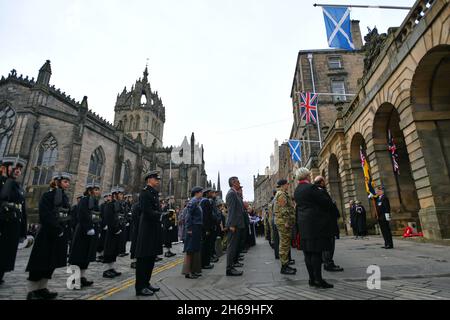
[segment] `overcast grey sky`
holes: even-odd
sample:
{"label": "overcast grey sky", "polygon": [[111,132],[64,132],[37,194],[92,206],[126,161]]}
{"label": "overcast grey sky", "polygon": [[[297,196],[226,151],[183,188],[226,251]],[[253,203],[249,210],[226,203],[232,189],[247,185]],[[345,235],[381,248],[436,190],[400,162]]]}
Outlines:
{"label": "overcast grey sky", "polygon": [[[51,60],[53,73],[51,83],[79,101],[87,94],[90,109],[112,122],[114,115],[113,110],[117,95],[126,85],[128,89],[142,74],[148,57],[151,89],[158,91],[166,108],[166,119],[163,142],[165,146],[181,144],[183,138],[195,132],[196,140],[204,145],[207,176],[215,183],[220,170],[222,189],[227,189],[227,178],[232,175],[239,175],[246,199],[253,200],[253,175],[265,172],[275,137],[281,142],[288,138],[292,124],[292,112],[290,92],[298,50],[328,48],[322,10],[312,6],[313,0],[134,0],[52,0],[0,0],[0,75],[6,76],[13,67],[21,74],[36,78],[39,69],[47,58]],[[388,27],[400,25],[408,11],[402,10],[352,9],[350,18],[360,20],[362,35],[367,33],[367,26],[377,26],[380,32],[386,32]],[[394,1],[382,0],[324,0],[325,3],[394,5]],[[415,0],[396,0],[395,5],[412,6]]]}

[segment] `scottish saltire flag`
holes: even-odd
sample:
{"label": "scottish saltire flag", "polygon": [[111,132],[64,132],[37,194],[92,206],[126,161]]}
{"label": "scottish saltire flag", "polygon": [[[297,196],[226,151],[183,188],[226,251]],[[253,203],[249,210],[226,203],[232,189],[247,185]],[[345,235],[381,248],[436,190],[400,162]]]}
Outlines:
{"label": "scottish saltire flag", "polygon": [[301,119],[305,119],[306,123],[312,122],[317,123],[317,111],[318,95],[310,92],[302,92],[300,95],[300,117]]}
{"label": "scottish saltire flag", "polygon": [[390,151],[391,155],[394,173],[398,175],[399,173],[398,154],[397,152],[395,143],[390,130],[388,130],[388,150]]}
{"label": "scottish saltire flag", "polygon": [[323,9],[325,23],[327,34],[328,43],[330,47],[343,49],[350,50],[354,50],[355,48],[352,40],[351,31],[350,12],[349,8],[336,7],[328,6],[324,6]]}
{"label": "scottish saltire flag", "polygon": [[376,196],[376,194],[372,178],[370,172],[370,170],[368,162],[364,154],[361,145],[360,148],[360,158],[363,171],[365,180],[365,185],[366,191],[369,195]]}
{"label": "scottish saltire flag", "polygon": [[289,140],[288,144],[290,148],[291,156],[292,160],[296,162],[301,160],[301,141],[297,140]]}

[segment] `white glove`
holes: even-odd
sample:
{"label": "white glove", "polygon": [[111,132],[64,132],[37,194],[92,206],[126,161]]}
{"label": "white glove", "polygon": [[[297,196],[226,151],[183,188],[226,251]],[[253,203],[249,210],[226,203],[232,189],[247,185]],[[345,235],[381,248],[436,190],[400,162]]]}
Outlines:
{"label": "white glove", "polygon": [[369,199],[373,198],[373,194],[370,193],[368,196]]}
{"label": "white glove", "polygon": [[130,224],[128,223],[126,224],[127,228]]}
{"label": "white glove", "polygon": [[108,230],[108,226],[106,226],[102,229],[104,230]]}
{"label": "white glove", "polygon": [[118,235],[123,231],[121,230],[120,230],[116,233],[114,234]]}
{"label": "white glove", "polygon": [[87,233],[88,236],[94,236],[95,234],[95,230],[94,229],[90,229]]}
{"label": "white glove", "polygon": [[61,232],[58,236],[58,237],[62,237],[64,233],[65,232]]}
{"label": "white glove", "polygon": [[174,227],[169,227],[168,230],[172,230],[173,228]]}

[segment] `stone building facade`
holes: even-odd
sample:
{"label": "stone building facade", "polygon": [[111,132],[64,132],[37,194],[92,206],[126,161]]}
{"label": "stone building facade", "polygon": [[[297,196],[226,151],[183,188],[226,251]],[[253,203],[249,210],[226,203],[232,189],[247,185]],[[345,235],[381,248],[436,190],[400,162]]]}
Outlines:
{"label": "stone building facade", "polygon": [[[301,50],[298,54],[291,93],[294,121],[289,139],[303,140],[301,146],[302,159],[301,164],[313,171],[316,176],[319,168],[318,155],[320,149],[319,138],[322,139],[336,119],[336,112],[335,102],[340,101],[347,105],[351,100],[350,96],[344,95],[329,95],[333,94],[355,94],[358,87],[358,80],[362,77],[364,53],[361,51],[362,43],[359,27],[359,21],[353,20],[352,25],[352,37],[356,50],[327,49],[317,50]],[[318,92],[318,110],[321,133],[320,138],[316,123],[311,122],[307,123],[300,115],[300,92]]]}
{"label": "stone building facade", "polygon": [[[380,35],[374,30],[366,36],[365,65],[364,73],[355,97],[350,103],[337,106],[337,117],[324,137],[324,145],[319,154],[319,171],[328,177],[331,193],[343,209],[348,210],[349,199],[359,199],[374,214],[374,204],[367,199],[360,159],[360,149],[366,153],[375,185],[384,187],[387,195],[390,199],[394,231],[398,234],[412,221],[421,227],[425,237],[433,239],[450,239],[450,0],[433,1],[429,0],[417,0],[399,28],[391,28],[386,35]],[[400,174],[396,177],[387,143],[389,130],[397,146]]]}
{"label": "stone building facade", "polygon": [[[16,70],[12,70],[6,78],[2,76],[0,82],[0,158],[8,156],[19,157],[25,161],[22,182],[27,192],[26,196],[30,214],[36,213],[39,199],[42,193],[47,190],[49,181],[54,171],[65,171],[74,175],[69,194],[72,201],[85,189],[86,183],[94,181],[100,183],[103,192],[110,190],[112,186],[121,185],[129,192],[138,193],[144,183],[141,176],[148,170],[157,169],[162,172],[161,197],[173,196],[179,205],[190,195],[189,190],[193,185],[208,186],[202,147],[201,155],[193,149],[185,152],[191,155],[189,161],[171,162],[172,147],[163,147],[163,133],[165,118],[165,109],[157,92],[152,91],[148,79],[148,68],[144,70],[143,78],[138,80],[129,92],[125,89],[117,98],[114,125],[88,109],[87,96],[80,103],[49,83],[52,72],[49,60],[40,69],[36,81],[27,77],[18,76]],[[195,138],[192,132],[191,145],[195,144]]]}

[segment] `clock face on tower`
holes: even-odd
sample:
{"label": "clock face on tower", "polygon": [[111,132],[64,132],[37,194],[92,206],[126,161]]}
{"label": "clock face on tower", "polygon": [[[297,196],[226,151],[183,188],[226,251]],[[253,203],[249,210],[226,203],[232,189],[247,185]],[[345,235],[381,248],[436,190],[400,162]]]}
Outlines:
{"label": "clock face on tower", "polygon": [[0,135],[7,133],[13,128],[16,120],[15,112],[10,106],[6,105],[2,107],[0,107]]}

